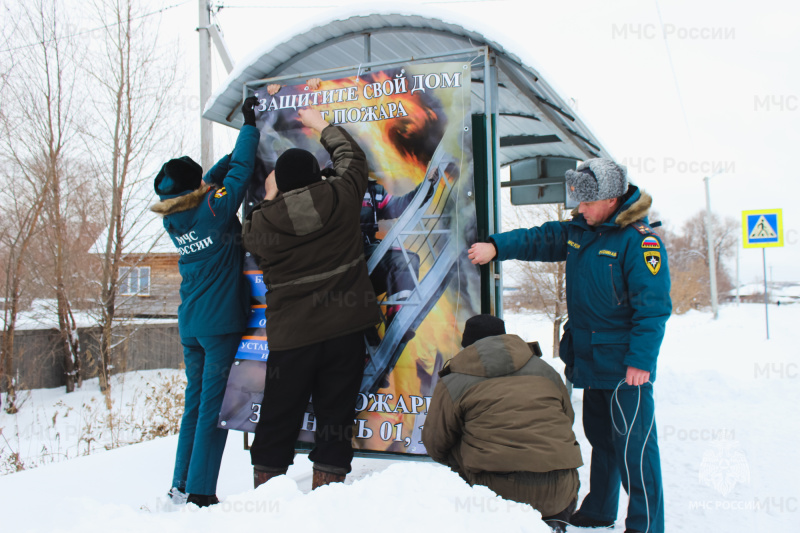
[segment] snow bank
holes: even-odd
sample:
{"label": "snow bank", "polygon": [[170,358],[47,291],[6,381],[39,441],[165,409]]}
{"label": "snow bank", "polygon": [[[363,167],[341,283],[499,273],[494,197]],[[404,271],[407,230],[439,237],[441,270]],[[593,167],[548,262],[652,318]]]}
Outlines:
{"label": "snow bank", "polygon": [[[484,487],[470,487],[446,468],[427,462],[411,462],[357,458],[346,483],[311,491],[311,465],[305,455],[298,455],[288,473],[253,491],[252,469],[239,432],[230,432],[217,491],[223,502],[215,508],[173,507],[167,498],[177,438],[168,437],[0,477],[0,511],[4,531],[160,531],[197,533],[227,531],[343,532],[364,529],[402,533],[511,531],[547,533],[534,510],[499,498]],[[800,421],[795,407],[800,401],[800,328],[800,306],[770,306],[770,340],[766,340],[763,305],[722,306],[717,322],[709,314],[694,311],[670,319],[660,357],[656,393],[656,427],[662,456],[667,532],[718,531],[795,532],[800,522],[800,501],[795,446],[800,436]],[[544,318],[525,315],[507,315],[507,329],[528,341],[539,340],[547,361],[561,372],[564,366],[551,355],[552,325]],[[583,453],[580,499],[588,493],[591,449],[583,434],[581,391],[572,395],[576,414],[575,430]],[[47,404],[72,398],[57,391],[39,391],[22,410],[39,405],[45,417],[55,413]],[[623,491],[615,531],[623,532],[627,499]],[[4,414],[0,421],[7,436],[9,420]]]}
{"label": "snow bank", "polygon": [[[252,478],[247,455],[242,449],[240,434],[231,432],[222,469],[221,489],[236,485],[236,493],[222,497],[222,503],[207,509],[174,506],[166,496],[177,437],[166,438],[0,478],[0,506],[4,531],[70,531],[88,533],[160,531],[179,532],[263,531],[280,532],[349,531],[360,527],[389,532],[437,532],[450,531],[477,532],[496,531],[546,533],[548,529],[540,520],[540,514],[527,506],[501,499],[485,487],[470,487],[448,468],[428,463],[392,462],[358,458],[347,484],[335,484],[310,492],[311,465],[305,456],[298,457],[287,475],[276,478],[255,490],[247,487]],[[233,454],[238,464],[232,468]]]}

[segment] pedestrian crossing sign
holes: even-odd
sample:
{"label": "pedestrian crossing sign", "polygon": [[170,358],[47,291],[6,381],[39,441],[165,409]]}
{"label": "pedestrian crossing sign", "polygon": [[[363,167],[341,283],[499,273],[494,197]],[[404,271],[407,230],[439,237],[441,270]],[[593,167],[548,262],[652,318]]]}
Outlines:
{"label": "pedestrian crossing sign", "polygon": [[782,209],[772,209],[770,210],[760,210],[742,211],[743,248],[783,247]]}

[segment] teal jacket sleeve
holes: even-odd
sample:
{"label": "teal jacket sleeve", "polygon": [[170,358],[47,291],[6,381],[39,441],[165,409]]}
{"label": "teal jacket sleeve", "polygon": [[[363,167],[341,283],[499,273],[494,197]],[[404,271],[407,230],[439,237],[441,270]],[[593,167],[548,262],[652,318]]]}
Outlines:
{"label": "teal jacket sleeve", "polygon": [[[634,233],[635,237],[628,239],[623,272],[627,282],[631,307],[633,309],[631,334],[628,353],[624,356],[624,364],[653,373],[656,368],[656,361],[665,332],[666,323],[671,313],[670,280],[667,253],[662,242],[657,236]],[[643,248],[642,243],[645,238],[658,240],[659,248]]]}
{"label": "teal jacket sleeve", "polygon": [[[213,208],[214,214],[224,220],[235,216],[245,196],[248,184],[254,170],[256,153],[260,136],[260,132],[255,126],[243,125],[240,131],[233,151],[230,155],[227,170],[222,181],[225,191],[219,190],[212,195]],[[224,162],[224,157],[214,168]]]}
{"label": "teal jacket sleeve", "polygon": [[231,155],[230,153],[220,159],[210,170],[204,177],[203,179],[206,183],[215,185],[219,187],[223,186],[223,181],[228,171],[230,165]]}
{"label": "teal jacket sleeve", "polygon": [[496,260],[504,260],[515,259],[529,261],[557,262],[566,260],[569,222],[558,222],[552,221],[537,227],[526,229],[519,229],[491,235],[490,239],[494,242],[498,252]]}

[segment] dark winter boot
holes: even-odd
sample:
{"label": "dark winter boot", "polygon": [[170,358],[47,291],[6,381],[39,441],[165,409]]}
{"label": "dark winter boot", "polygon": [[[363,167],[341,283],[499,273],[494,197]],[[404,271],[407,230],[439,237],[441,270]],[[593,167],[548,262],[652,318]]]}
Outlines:
{"label": "dark winter boot", "polygon": [[314,468],[313,471],[312,486],[312,490],[316,489],[319,487],[333,483],[341,483],[345,481],[346,475],[327,472]]}
{"label": "dark winter boot", "polygon": [[541,518],[550,528],[553,533],[566,533],[566,527],[570,522],[570,518],[573,514],[577,506],[577,499],[574,499],[565,509],[558,514]]}
{"label": "dark winter boot", "polygon": [[591,528],[610,528],[614,526],[614,521],[604,521],[591,518],[584,515],[578,511],[572,515],[569,521],[570,524],[576,527]]}
{"label": "dark winter boot", "polygon": [[253,473],[254,479],[254,488],[258,488],[258,487],[274,477],[285,474],[288,469],[277,469],[255,465]]}
{"label": "dark winter boot", "polygon": [[200,507],[206,507],[220,503],[216,495],[189,494],[186,501],[187,504],[194,504]]}

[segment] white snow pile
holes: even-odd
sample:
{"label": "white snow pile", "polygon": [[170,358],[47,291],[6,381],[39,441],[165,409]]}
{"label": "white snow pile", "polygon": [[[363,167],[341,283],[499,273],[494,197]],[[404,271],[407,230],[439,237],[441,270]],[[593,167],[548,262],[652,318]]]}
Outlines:
{"label": "white snow pile", "polygon": [[[286,476],[276,478],[256,490],[252,490],[252,469],[239,432],[230,432],[217,491],[223,503],[208,509],[174,506],[167,498],[177,438],[170,436],[106,451],[104,446],[96,444],[93,453],[0,477],[0,509],[3,531],[134,531],[203,532],[236,531],[298,532],[371,530],[409,533],[428,532],[547,531],[537,512],[523,505],[501,499],[484,487],[470,487],[446,468],[432,463],[357,457],[346,483],[310,491],[311,467],[306,455],[298,455]],[[763,305],[722,306],[719,321],[697,311],[670,318],[660,357],[656,389],[656,426],[662,458],[667,532],[735,531],[796,532],[800,523],[796,444],[800,435],[800,419],[795,411],[800,397],[800,306],[769,306],[770,337],[767,341]],[[47,418],[80,400],[80,394],[92,395],[95,384],[89,381],[81,392],[65,395],[61,390],[33,391],[18,415],[0,414],[0,447],[17,441],[4,441],[16,427],[31,427],[34,412],[47,427]],[[550,357],[552,324],[534,315],[507,315],[507,330],[541,343],[547,361],[562,372],[562,363]],[[581,390],[572,394],[576,414],[575,429],[583,454],[580,500],[588,493],[591,449],[583,434]],[[623,491],[615,531],[623,532],[627,498]],[[152,381],[152,375],[128,375],[125,387],[132,391],[135,383]],[[26,452],[31,463],[41,442],[30,437]],[[81,433],[77,416],[70,422],[78,426],[74,433]]]}

